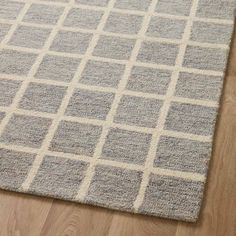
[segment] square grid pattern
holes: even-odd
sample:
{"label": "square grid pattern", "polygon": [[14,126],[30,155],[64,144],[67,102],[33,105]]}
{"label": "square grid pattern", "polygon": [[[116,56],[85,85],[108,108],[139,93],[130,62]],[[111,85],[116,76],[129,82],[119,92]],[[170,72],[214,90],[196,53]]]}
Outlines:
{"label": "square grid pattern", "polygon": [[[232,31],[234,1],[226,0],[91,0],[36,0],[32,1],[22,0],[0,0],[0,109],[1,113],[0,134],[0,172],[9,182],[0,181],[0,188],[46,195],[128,211],[190,221],[195,221],[198,216],[208,164],[210,158],[212,139]],[[16,170],[16,175],[10,174]]]}

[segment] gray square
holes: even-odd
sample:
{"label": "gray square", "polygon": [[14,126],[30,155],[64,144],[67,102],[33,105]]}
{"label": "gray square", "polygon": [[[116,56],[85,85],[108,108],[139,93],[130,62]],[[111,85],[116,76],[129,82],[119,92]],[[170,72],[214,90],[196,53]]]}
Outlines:
{"label": "gray square", "polygon": [[180,0],[182,1],[176,0],[159,0],[157,3],[156,8],[156,12],[160,13],[164,13],[174,15],[182,15],[187,16],[190,14],[190,10],[192,5],[192,0]]}
{"label": "gray square", "polygon": [[164,217],[178,219],[184,219],[188,221],[196,221],[200,208],[199,202],[201,202],[202,194],[204,186],[204,183],[170,176],[164,176],[151,174],[147,188],[145,194],[144,200],[139,210],[139,213],[146,214],[151,214]]}
{"label": "gray square", "polygon": [[194,41],[210,43],[229,44],[231,39],[232,33],[232,26],[230,25],[213,23],[211,22],[201,22],[195,21],[193,24],[191,37],[190,39]]}
{"label": "gray square", "polygon": [[88,193],[85,199],[85,203],[91,203],[106,207],[118,209],[129,210],[133,209],[133,204],[138,194],[141,181],[142,177],[142,172],[107,166],[102,165],[98,165],[95,169],[95,173],[91,182]]}
{"label": "gray square", "polygon": [[125,69],[125,65],[118,64],[107,62],[102,62],[89,60],[86,65],[79,82],[83,84],[93,85],[97,86],[108,87],[113,87],[117,88],[118,84],[121,79]]}
{"label": "gray square", "polygon": [[176,58],[179,50],[179,45],[163,43],[156,42],[152,42],[144,41],[141,46],[141,48],[138,55],[137,60],[142,62],[159,64],[168,65],[175,65]]}
{"label": "gray square", "polygon": [[85,176],[88,164],[84,162],[77,160],[73,160],[52,156],[45,156],[41,165],[29,189],[30,192],[49,196],[52,197],[63,198],[72,200],[77,194],[80,185]]}
{"label": "gray square", "polygon": [[115,128],[110,130],[106,138],[105,144],[104,144],[101,158],[104,159],[110,160],[127,163],[138,164],[142,165],[145,161],[148,154],[149,147],[151,140],[152,135],[151,134],[147,134],[136,132],[118,129],[119,128]]}
{"label": "gray square", "polygon": [[51,31],[51,29],[46,29],[37,27],[25,26],[19,25],[11,38],[9,42],[10,45],[18,46],[30,48],[34,48],[39,49],[43,47]]}
{"label": "gray square", "polygon": [[5,112],[0,112],[0,123],[5,117]]}
{"label": "gray square", "polygon": [[14,1],[8,0],[0,0],[0,18],[5,19],[11,20],[15,20],[19,14],[25,4],[26,3]]}
{"label": "gray square", "polygon": [[0,112],[0,125],[2,121],[5,117],[6,113],[4,112]]}
{"label": "gray square", "polygon": [[152,68],[142,67],[138,67],[134,66],[132,70],[127,84],[126,89],[134,91],[149,93],[159,94],[162,95],[166,94],[171,77],[172,73],[169,71],[156,69]]}
{"label": "gray square", "polygon": [[98,6],[105,7],[108,3],[109,0],[98,0],[100,1],[96,0],[75,0],[76,3],[81,4],[96,6]]}
{"label": "gray square", "polygon": [[84,54],[86,51],[92,37],[92,34],[88,33],[73,32],[69,31],[66,31],[62,30],[64,31],[59,31],[55,37],[55,38],[50,48],[50,50],[61,52],[80,54]]}
{"label": "gray square", "polygon": [[49,149],[52,151],[62,152],[67,153],[72,153],[80,155],[93,156],[94,151],[99,138],[102,131],[102,127],[88,124],[77,123],[73,122],[65,121],[61,121],[52,141]]}
{"label": "gray square", "polygon": [[141,27],[143,16],[134,15],[130,14],[125,14],[121,13],[111,12],[108,18],[105,26],[104,29],[106,31],[117,33],[132,34],[137,34],[139,31]]}
{"label": "gray square", "polygon": [[198,74],[188,73],[180,73],[175,92],[175,96],[182,97],[184,97],[196,99],[200,99],[218,101],[222,90],[223,82],[223,77],[217,76],[202,75]]}
{"label": "gray square", "polygon": [[103,15],[103,11],[99,11],[86,9],[72,8],[69,12],[64,22],[64,26],[75,27],[89,29],[96,29]]}
{"label": "gray square", "polygon": [[38,83],[30,83],[27,88],[19,104],[19,108],[25,109],[28,110],[33,110],[41,112],[56,113],[61,103],[66,91],[67,87],[51,85],[44,84]]}
{"label": "gray square", "polygon": [[36,78],[43,79],[54,80],[59,81],[70,82],[73,78],[80,63],[81,59],[64,57],[51,55],[46,55],[43,59],[40,65],[36,74],[35,75]]}
{"label": "gray square", "polygon": [[151,1],[152,0],[131,0],[133,1],[127,0],[116,0],[115,7],[118,8],[122,9],[137,10],[144,11],[148,10],[149,5],[150,7]]}
{"label": "gray square", "polygon": [[80,89],[76,89],[72,96],[70,100],[67,108],[65,114],[70,116],[74,116],[90,118],[102,120],[105,120],[108,113],[111,107],[112,102],[114,98],[114,94],[112,93],[98,92]]}
{"label": "gray square", "polygon": [[111,58],[116,59],[124,60],[128,60],[129,59],[133,48],[135,43],[135,40],[133,39],[128,39],[116,37],[108,36],[100,36],[99,40],[93,52],[94,57],[95,56]]}
{"label": "gray square", "polygon": [[190,68],[203,69],[209,70],[224,71],[227,61],[227,51],[226,49],[212,48],[201,47],[193,46],[187,46],[187,47],[184,58],[183,66]]}
{"label": "gray square", "polygon": [[171,19],[167,18],[157,17],[152,17],[147,31],[146,34],[146,35],[154,37],[164,38],[177,39],[182,39],[186,23],[186,21],[184,20]]}
{"label": "gray square", "polygon": [[199,135],[212,135],[214,131],[214,129],[216,118],[217,112],[217,108],[212,107],[208,107],[197,105],[187,104],[183,104],[175,102],[173,102],[169,110],[165,125],[165,129]]}
{"label": "gray square", "polygon": [[24,22],[28,22],[40,24],[51,24],[55,25],[59,19],[60,15],[63,13],[64,7],[53,6],[49,5],[37,4],[32,4],[26,14],[23,19]]}
{"label": "gray square", "polygon": [[1,79],[0,82],[0,106],[7,106],[11,105],[16,94],[16,93],[20,87],[22,82],[21,81],[17,81],[5,79]]}
{"label": "gray square", "polygon": [[0,43],[2,41],[7,34],[11,26],[10,24],[6,24],[0,23]]}
{"label": "gray square", "polygon": [[31,154],[23,152],[19,152],[11,150],[0,148],[0,154],[1,158],[0,165],[0,174],[1,172],[0,185],[2,189],[5,189],[18,190],[21,186],[26,178],[32,166],[35,156],[35,154]]}
{"label": "gray square", "polygon": [[121,123],[146,127],[154,128],[156,127],[159,114],[160,110],[161,107],[163,102],[156,99],[151,99],[139,97],[129,96],[123,96],[119,104],[114,120],[117,123]]}
{"label": "gray square", "polygon": [[232,19],[233,21],[234,15],[235,5],[235,1],[233,0],[199,0],[197,12],[197,17],[213,18],[228,19]]}
{"label": "gray square", "polygon": [[10,74],[21,75],[27,75],[27,74],[31,68],[37,56],[37,54],[22,52],[15,51],[15,50],[4,49],[0,51],[0,62],[1,60],[0,67],[0,73]]}
{"label": "gray square", "polygon": [[154,167],[156,167],[173,170],[190,172],[202,174],[206,174],[211,154],[211,146],[212,146],[211,142],[202,142],[185,139],[179,138],[170,137],[162,136],[158,144],[156,156],[154,162]]}
{"label": "gray square", "polygon": [[32,116],[18,115],[14,114],[11,118],[3,132],[2,136],[0,137],[0,141],[7,144],[18,145],[35,148],[40,148],[43,141],[47,133],[52,121],[50,119],[39,117]]}

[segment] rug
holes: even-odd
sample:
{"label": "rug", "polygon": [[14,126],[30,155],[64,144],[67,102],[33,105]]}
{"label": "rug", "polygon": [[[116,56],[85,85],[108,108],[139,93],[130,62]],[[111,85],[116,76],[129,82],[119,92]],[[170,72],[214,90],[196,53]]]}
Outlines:
{"label": "rug", "polygon": [[231,38],[234,25],[234,11],[236,4],[233,0],[42,0],[0,0],[0,121],[0,188],[2,189],[56,198],[131,212],[193,222],[198,219],[212,147],[213,137]]}

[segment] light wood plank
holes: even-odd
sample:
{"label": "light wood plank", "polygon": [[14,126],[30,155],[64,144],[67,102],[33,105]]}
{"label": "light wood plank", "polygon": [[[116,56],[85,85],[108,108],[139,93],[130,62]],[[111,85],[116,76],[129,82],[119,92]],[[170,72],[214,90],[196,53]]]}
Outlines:
{"label": "light wood plank", "polygon": [[206,236],[210,235],[219,236],[223,235],[226,236],[236,236],[236,187],[235,189],[236,181],[236,65],[236,36],[232,43],[232,50],[231,50],[227,76],[225,82],[224,91],[222,99],[222,105],[220,110],[216,133],[213,156],[211,162],[206,194],[205,194],[202,212],[199,222],[196,224],[179,223],[176,235],[174,236]]}
{"label": "light wood plank", "polygon": [[52,205],[53,199],[42,198],[23,194],[12,193],[4,191],[0,191],[0,236],[38,236],[42,229],[48,214]]}
{"label": "light wood plank", "polygon": [[40,235],[43,236],[60,236],[64,235],[69,236],[75,236],[80,235],[78,236],[91,235],[108,235],[109,228],[112,220],[113,215],[112,211],[100,208],[92,207],[85,205],[55,200]]}
{"label": "light wood plank", "polygon": [[120,212],[119,214],[117,211],[114,215],[112,223],[110,227],[109,233],[108,236],[142,236],[170,236],[175,235],[175,234],[177,227],[178,222],[176,221],[168,220],[154,217],[129,214]]}
{"label": "light wood plank", "polygon": [[236,196],[236,190],[235,186],[236,182],[236,113],[236,104],[229,103],[224,105],[221,114],[222,119],[220,121],[213,158],[211,162],[211,171],[208,179],[208,183],[201,216],[199,222],[196,224],[179,223],[179,224],[176,236],[216,236],[232,236],[236,235],[236,202],[235,204]]}

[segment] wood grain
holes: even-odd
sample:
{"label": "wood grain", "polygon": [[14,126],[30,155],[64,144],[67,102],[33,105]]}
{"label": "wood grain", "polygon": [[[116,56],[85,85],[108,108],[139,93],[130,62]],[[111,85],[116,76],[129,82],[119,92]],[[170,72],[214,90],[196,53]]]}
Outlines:
{"label": "wood grain", "polygon": [[158,218],[131,214],[78,204],[57,200],[42,198],[34,196],[13,193],[4,191],[0,191],[0,235],[3,236],[134,236],[236,236],[236,40],[233,41],[228,72],[225,81],[224,94],[220,111],[215,138],[213,155],[210,167],[208,182],[207,186],[200,218],[197,223],[186,223]]}

